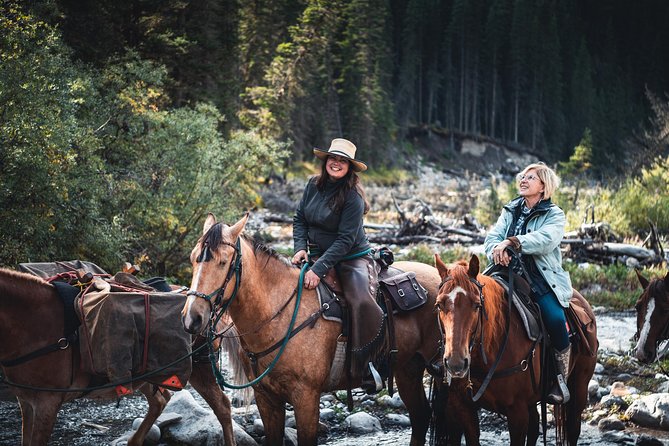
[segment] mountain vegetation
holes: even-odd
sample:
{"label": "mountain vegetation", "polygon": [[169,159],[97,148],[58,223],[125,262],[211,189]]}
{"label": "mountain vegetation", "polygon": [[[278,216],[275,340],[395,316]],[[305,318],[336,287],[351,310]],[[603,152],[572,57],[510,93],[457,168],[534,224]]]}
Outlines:
{"label": "mountain vegetation", "polygon": [[[326,147],[332,137],[345,136],[359,144],[373,169],[391,168],[407,154],[422,150],[405,137],[417,127],[493,139],[512,147],[530,149],[549,162],[562,162],[567,176],[601,178],[636,172],[638,177],[622,184],[628,205],[653,208],[653,192],[666,185],[669,111],[669,3],[662,0],[621,1],[571,0],[106,0],[2,0],[0,12],[0,264],[70,258],[92,258],[110,270],[128,258],[138,259],[151,271],[162,275],[182,265],[205,210],[217,209],[235,215],[257,203],[256,179],[311,157],[311,147]],[[631,212],[625,224],[632,229],[644,223]],[[667,218],[663,207],[659,207],[657,219]]]}

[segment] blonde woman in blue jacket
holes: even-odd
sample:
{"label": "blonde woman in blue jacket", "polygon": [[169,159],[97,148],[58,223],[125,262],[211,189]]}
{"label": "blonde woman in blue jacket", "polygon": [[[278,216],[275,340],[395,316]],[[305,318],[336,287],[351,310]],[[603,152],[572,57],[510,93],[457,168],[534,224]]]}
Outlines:
{"label": "blonde woman in blue jacket", "polygon": [[564,211],[550,201],[560,182],[555,172],[543,163],[535,163],[527,166],[517,177],[519,196],[505,205],[497,222],[487,235],[484,246],[488,259],[497,265],[507,266],[512,262],[507,248],[512,247],[517,251],[529,277],[525,277],[530,284],[535,302],[540,306],[543,321],[554,349],[558,375],[555,386],[549,391],[548,400],[554,404],[562,404],[569,401],[570,395],[566,384],[569,372],[570,346],[564,309],[568,307],[573,292],[569,275],[562,267],[562,259],[560,245],[564,235],[566,221]]}

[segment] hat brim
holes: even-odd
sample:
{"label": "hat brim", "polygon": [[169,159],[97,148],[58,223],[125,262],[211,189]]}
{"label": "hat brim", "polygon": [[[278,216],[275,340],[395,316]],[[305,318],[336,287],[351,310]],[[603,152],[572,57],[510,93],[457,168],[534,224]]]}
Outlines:
{"label": "hat brim", "polygon": [[314,147],[313,152],[316,157],[322,160],[326,160],[329,155],[335,155],[343,157],[348,159],[353,170],[357,172],[361,172],[367,170],[367,165],[363,162],[355,159],[349,158],[346,154],[342,153],[337,153],[331,152],[316,148]]}

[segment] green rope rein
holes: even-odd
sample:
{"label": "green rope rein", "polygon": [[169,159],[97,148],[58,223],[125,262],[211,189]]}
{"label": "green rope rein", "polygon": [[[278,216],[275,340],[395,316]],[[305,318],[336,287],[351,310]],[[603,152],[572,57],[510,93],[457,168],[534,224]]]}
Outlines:
{"label": "green rope rein", "polygon": [[[216,360],[213,342],[214,337],[210,334],[207,339],[210,351],[209,358],[211,362],[214,375],[218,384],[221,388],[225,387],[233,389],[243,389],[254,385],[260,382],[265,376],[271,372],[283,353],[290,338],[290,334],[293,329],[301,300],[304,275],[309,267],[305,262],[301,269],[298,285],[298,289],[294,311],[283,342],[279,351],[275,357],[264,372],[248,383],[240,385],[235,385],[227,383],[216,365]],[[217,318],[216,323],[220,320],[223,313],[222,311]],[[211,325],[215,328],[216,324]]]}
{"label": "green rope rein", "polygon": [[[217,366],[216,353],[213,344],[215,337],[213,327],[216,327],[220,319],[229,306],[238,289],[239,282],[239,278],[237,278],[233,294],[223,309],[218,315],[215,322],[212,324],[207,341],[209,348],[209,359],[211,362],[213,372],[217,383],[221,388],[240,389],[244,389],[259,383],[265,376],[271,372],[282,355],[291,336],[290,335],[294,327],[302,295],[304,276],[309,267],[309,263],[305,263],[301,268],[298,283],[298,289],[294,311],[284,339],[279,351],[266,369],[261,374],[251,381],[245,384],[240,385],[236,385],[226,382],[222,374]],[[350,260],[364,256],[370,253],[373,250],[370,248],[363,251],[344,257],[342,261]]]}

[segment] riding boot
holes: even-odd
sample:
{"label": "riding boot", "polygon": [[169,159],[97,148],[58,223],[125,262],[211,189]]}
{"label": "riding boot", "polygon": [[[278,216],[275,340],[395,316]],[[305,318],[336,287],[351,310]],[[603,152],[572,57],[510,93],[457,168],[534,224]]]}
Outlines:
{"label": "riding boot", "polygon": [[351,323],[349,341],[351,345],[351,375],[359,379],[372,378],[373,374],[369,365],[376,357],[383,346],[384,336],[384,316],[383,312],[376,302],[377,273],[370,255],[342,262],[337,265],[337,270],[342,286],[345,298],[349,307]]}
{"label": "riding boot", "polygon": [[570,395],[567,383],[569,372],[569,366],[571,350],[571,346],[568,346],[567,348],[561,351],[554,351],[557,373],[556,382],[549,392],[547,399],[550,404],[564,404],[568,402],[570,398]]}

